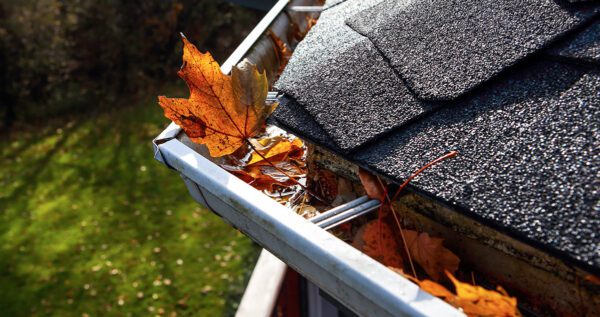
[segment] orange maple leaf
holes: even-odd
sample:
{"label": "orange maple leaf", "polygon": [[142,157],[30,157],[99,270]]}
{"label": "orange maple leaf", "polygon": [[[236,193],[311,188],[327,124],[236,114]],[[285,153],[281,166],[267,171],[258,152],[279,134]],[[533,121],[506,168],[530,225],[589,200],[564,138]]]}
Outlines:
{"label": "orange maple leaf", "polygon": [[389,267],[393,267],[399,269],[403,269],[403,260],[399,250],[399,245],[390,226],[384,223],[380,225],[377,220],[373,220],[362,226],[358,231],[353,242],[353,246],[370,256],[381,263]]}
{"label": "orange maple leaf", "polygon": [[273,137],[263,139],[253,142],[256,151],[251,156],[250,160],[246,165],[261,164],[268,164],[264,161],[269,159],[269,162],[275,162],[284,161],[288,159],[300,160],[304,153],[303,143],[301,139],[296,138],[291,141],[284,137]]}
{"label": "orange maple leaf", "polygon": [[488,290],[482,287],[472,285],[458,281],[452,274],[446,272],[448,278],[452,281],[455,286],[457,295],[454,299],[455,305],[462,308],[465,313],[470,316],[522,316],[518,310],[516,298],[510,297],[502,287],[498,286],[497,291]]}
{"label": "orange maple leaf", "polygon": [[453,293],[443,286],[433,281],[425,279],[426,280],[417,281],[421,289],[434,296],[439,297],[447,301],[451,301],[454,300],[455,296]]}
{"label": "orange maple leaf", "polygon": [[418,281],[419,286],[425,291],[434,296],[441,298],[450,304],[463,310],[463,312],[469,316],[476,317],[491,316],[512,317],[521,316],[517,306],[517,299],[509,296],[504,289],[498,287],[496,291],[486,289],[482,287],[469,284],[458,281],[451,273],[445,272],[448,278],[454,283],[456,295],[443,286],[430,280],[424,280]]}
{"label": "orange maple leaf", "polygon": [[183,65],[178,74],[188,85],[190,92],[190,98],[168,98],[163,96],[159,96],[159,103],[165,112],[165,116],[177,123],[186,133],[192,141],[206,145],[212,157],[218,157],[233,153],[245,143],[247,139],[258,134],[261,130],[267,117],[275,107],[265,106],[268,87],[267,79],[265,73],[259,73],[255,65],[246,63],[239,67],[233,66],[231,76],[226,75],[221,72],[219,64],[214,60],[210,53],[202,53],[183,36],[184,47]]}
{"label": "orange maple leaf", "polygon": [[443,239],[432,237],[427,232],[419,232],[412,230],[403,230],[403,236],[406,240],[406,244],[413,260],[419,264],[431,278],[437,281],[445,270],[454,273],[458,268],[460,260],[456,255],[442,245]]}

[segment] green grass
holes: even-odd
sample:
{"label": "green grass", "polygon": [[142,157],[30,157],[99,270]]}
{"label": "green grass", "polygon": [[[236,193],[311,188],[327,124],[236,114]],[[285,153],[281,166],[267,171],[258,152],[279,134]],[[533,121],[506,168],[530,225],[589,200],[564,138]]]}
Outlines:
{"label": "green grass", "polygon": [[258,253],[258,249],[244,236],[227,225],[218,217],[195,203],[190,197],[179,175],[154,160],[150,141],[168,124],[154,98],[150,97],[136,105],[43,128],[30,128],[0,142],[0,316],[228,316],[233,314]]}

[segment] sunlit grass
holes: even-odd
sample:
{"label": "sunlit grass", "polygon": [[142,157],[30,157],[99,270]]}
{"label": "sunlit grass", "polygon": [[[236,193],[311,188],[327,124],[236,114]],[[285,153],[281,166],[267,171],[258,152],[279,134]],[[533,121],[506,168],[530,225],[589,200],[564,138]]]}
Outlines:
{"label": "sunlit grass", "polygon": [[0,143],[0,316],[219,316],[233,314],[259,250],[245,237],[228,226],[219,218],[196,204],[189,196],[179,175],[154,161],[150,141],[167,123],[153,97],[149,98],[138,105],[77,119],[52,127],[28,130]]}

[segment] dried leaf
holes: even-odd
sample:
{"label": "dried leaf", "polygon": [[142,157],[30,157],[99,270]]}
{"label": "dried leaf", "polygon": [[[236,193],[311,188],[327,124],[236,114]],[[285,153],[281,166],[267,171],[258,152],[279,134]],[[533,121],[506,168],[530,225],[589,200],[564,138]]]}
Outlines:
{"label": "dried leaf", "polygon": [[365,170],[360,167],[358,174],[361,182],[368,196],[373,199],[376,199],[383,202],[385,194],[385,190],[380,182],[376,176]]}
{"label": "dried leaf", "polygon": [[255,146],[260,155],[254,151],[248,164],[248,165],[259,164],[268,164],[264,161],[265,157],[269,162],[273,163],[287,160],[288,158],[300,160],[304,153],[303,143],[301,139],[296,138],[292,141],[279,135],[278,137],[266,138],[256,141],[260,147]]}
{"label": "dried leaf", "polygon": [[338,176],[337,179],[338,180],[337,187],[337,194],[335,198],[331,203],[332,206],[338,206],[344,203],[349,202],[357,198],[357,197],[351,182],[344,177]]}
{"label": "dried leaf", "polygon": [[412,259],[420,265],[430,277],[437,281],[445,270],[453,273],[457,270],[460,261],[458,257],[442,245],[443,239],[431,237],[428,233],[411,230],[403,230],[403,235],[405,239]]}
{"label": "dried leaf", "polygon": [[383,223],[379,225],[378,221],[374,220],[362,226],[358,231],[353,242],[353,246],[385,265],[401,269],[403,268],[403,261],[399,249],[399,245],[395,236],[392,230],[387,224]]}
{"label": "dried leaf", "polygon": [[326,199],[328,203],[332,202],[338,194],[338,182],[336,174],[328,170],[324,169],[319,169],[314,179],[317,192],[322,198]]}
{"label": "dried leaf", "polygon": [[589,274],[585,276],[585,280],[586,280],[594,284],[599,285],[600,285],[600,277],[596,275],[593,275]]}
{"label": "dried leaf", "polygon": [[269,30],[268,34],[271,39],[275,45],[275,51],[279,64],[278,74],[282,73],[290,58],[291,58],[292,52],[288,46],[275,33]]}
{"label": "dried leaf", "polygon": [[163,96],[159,96],[159,103],[165,112],[165,116],[177,123],[186,133],[192,141],[206,145],[212,157],[218,157],[233,153],[244,144],[247,138],[257,135],[261,130],[268,115],[272,112],[273,108],[265,105],[268,85],[266,75],[258,72],[256,66],[246,63],[239,67],[233,67],[231,77],[222,73],[218,64],[209,53],[202,53],[184,37],[183,65],[178,75],[185,80],[190,90],[190,98],[168,98]]}
{"label": "dried leaf", "polygon": [[306,26],[304,30],[300,30],[299,26],[295,24],[293,25],[292,30],[293,35],[296,40],[300,41],[304,38],[314,25],[316,25],[317,21],[318,20],[311,16],[306,16],[305,18]]}
{"label": "dried leaf", "polygon": [[462,308],[465,313],[470,316],[521,316],[517,306],[517,302],[516,298],[508,296],[505,290],[500,287],[495,291],[488,290],[479,286],[475,286],[458,281],[452,274],[446,273],[448,277],[454,284],[456,289],[456,296],[451,304]]}
{"label": "dried leaf", "polygon": [[241,148],[237,151],[220,159],[219,165],[237,176],[241,179],[260,190],[267,190],[272,193],[277,189],[277,195],[272,197],[282,203],[288,201],[285,197],[293,193],[279,191],[285,187],[291,187],[297,185],[300,178],[305,177],[306,172],[304,158],[304,144],[300,139],[284,134],[280,134],[278,129],[268,128],[266,132],[261,134],[260,138],[252,138],[248,139],[249,145]]}
{"label": "dried leaf", "polygon": [[313,206],[306,204],[300,204],[302,205],[294,206],[292,209],[293,211],[303,217],[308,219],[313,217],[317,215],[318,214],[318,210]]}
{"label": "dried leaf", "polygon": [[433,281],[429,280],[421,280],[423,281],[418,281],[418,283],[421,289],[434,296],[439,297],[445,300],[449,301],[453,301],[455,297],[455,295],[446,288],[443,286]]}
{"label": "dried leaf", "polygon": [[410,275],[405,273],[404,270],[396,267],[388,266],[389,269],[398,274],[415,283],[415,284],[419,284],[420,282],[419,280],[414,277]]}
{"label": "dried leaf", "polygon": [[469,284],[458,281],[452,274],[446,272],[447,276],[454,283],[456,295],[450,291],[445,287],[433,281],[429,280],[418,281],[419,286],[425,291],[432,295],[440,298],[452,305],[463,310],[469,316],[502,316],[506,317],[515,316],[522,316],[518,310],[516,298],[509,296],[500,286],[497,291],[488,290],[482,287]]}
{"label": "dried leaf", "polygon": [[306,16],[305,18],[307,26],[305,30],[305,33],[308,33],[313,26],[316,25],[317,21],[318,20],[311,16]]}
{"label": "dried leaf", "polygon": [[[277,167],[277,169],[270,165],[254,165],[245,167],[237,166],[222,165],[222,167],[254,187],[260,190],[267,190],[273,192],[277,186],[284,187],[289,187],[298,184],[289,177],[299,178],[304,176],[304,171],[295,165],[288,162],[282,161],[273,164]],[[285,174],[281,172],[282,170]]]}

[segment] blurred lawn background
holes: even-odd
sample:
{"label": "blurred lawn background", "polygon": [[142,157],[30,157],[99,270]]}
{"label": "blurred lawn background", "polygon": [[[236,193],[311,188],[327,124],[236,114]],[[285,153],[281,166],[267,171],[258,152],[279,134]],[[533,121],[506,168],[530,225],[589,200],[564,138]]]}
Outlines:
{"label": "blurred lawn background", "polygon": [[209,50],[222,63],[265,13],[226,2],[208,1],[167,1],[5,0],[0,6],[0,316],[232,316],[260,250],[249,240],[193,201],[178,175],[154,161],[150,142],[168,123],[156,101],[156,95],[187,96],[186,86],[175,74],[182,60],[179,32],[183,32],[204,51]]}

